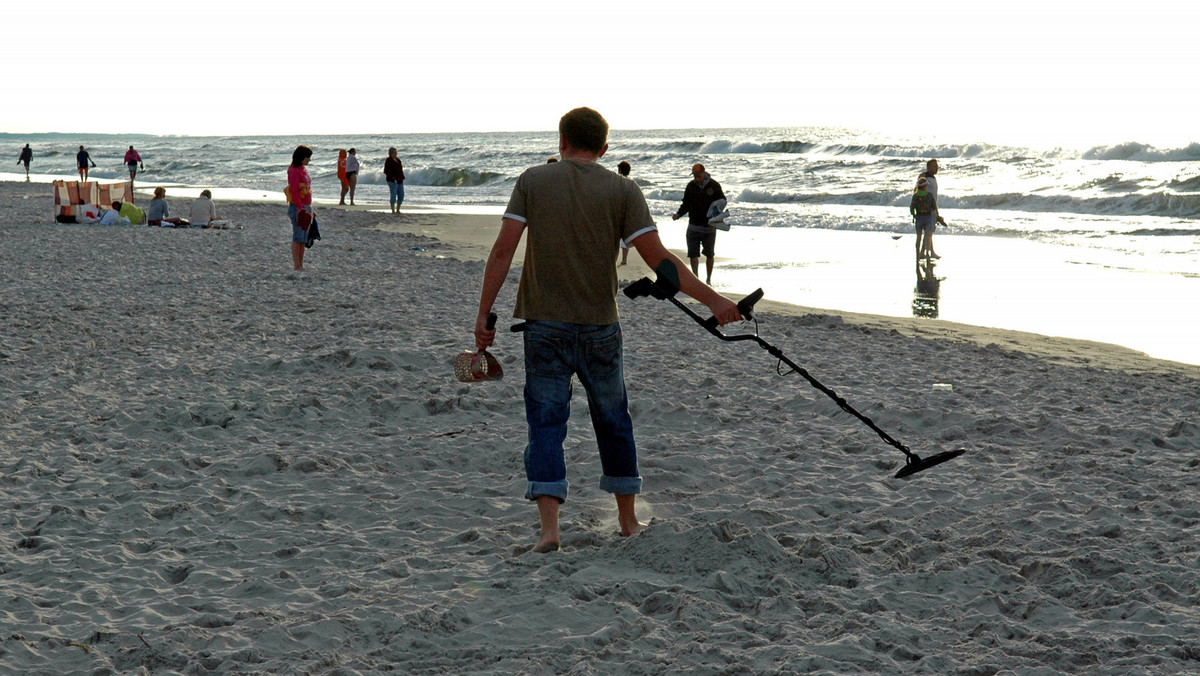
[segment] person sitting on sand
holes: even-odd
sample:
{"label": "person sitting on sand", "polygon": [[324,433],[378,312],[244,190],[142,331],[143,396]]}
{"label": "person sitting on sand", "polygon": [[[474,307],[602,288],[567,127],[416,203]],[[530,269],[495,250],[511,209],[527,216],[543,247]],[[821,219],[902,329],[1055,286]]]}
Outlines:
{"label": "person sitting on sand", "polygon": [[488,327],[488,319],[526,229],[529,234],[514,316],[527,320],[524,335],[526,378],[524,391],[529,440],[524,453],[527,484],[526,498],[537,502],[541,527],[534,552],[548,552],[560,549],[559,510],[568,493],[563,445],[570,411],[572,379],[576,374],[587,395],[601,460],[600,488],[615,496],[620,535],[632,536],[643,528],[636,515],[635,502],[642,485],[622,368],[622,337],[616,305],[617,279],[615,261],[620,238],[630,242],[653,270],[666,260],[677,269],[681,290],[709,307],[721,325],[741,319],[736,305],[688,273],[682,261],[664,249],[641,189],[596,162],[607,150],[608,122],[595,110],[578,107],[559,120],[561,162],[533,166],[518,177],[485,269],[474,334],[480,350],[493,344],[496,330]]}
{"label": "person sitting on sand", "polygon": [[167,227],[163,225],[165,224],[176,227],[186,227],[189,221],[176,217],[170,217],[169,212],[169,206],[166,199],[166,188],[159,186],[154,189],[154,197],[148,205],[147,214],[147,225],[157,227]]}
{"label": "person sitting on sand", "polygon": [[128,220],[131,225],[141,225],[144,221],[146,216],[145,211],[138,207],[132,202],[114,202],[114,206],[118,211],[120,216]]}
{"label": "person sitting on sand", "polygon": [[189,219],[190,227],[195,227],[206,228],[210,227],[211,222],[219,219],[216,213],[215,206],[211,199],[211,191],[206,189],[201,192],[199,197],[191,203],[189,210]]}
{"label": "person sitting on sand", "polygon": [[119,201],[114,201],[109,209],[100,208],[101,212],[95,223],[106,226],[126,225],[130,224],[128,220],[120,215],[120,211],[123,203]]}

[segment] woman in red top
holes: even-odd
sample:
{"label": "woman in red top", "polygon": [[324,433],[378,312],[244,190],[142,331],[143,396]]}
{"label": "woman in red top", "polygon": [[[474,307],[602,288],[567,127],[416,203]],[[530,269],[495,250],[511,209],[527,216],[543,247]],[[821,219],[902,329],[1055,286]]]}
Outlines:
{"label": "woman in red top", "polygon": [[[313,152],[309,147],[302,145],[295,149],[291,164],[287,171],[289,204],[288,215],[293,227],[291,246],[294,270],[303,271],[303,258],[307,242],[309,225],[315,218],[315,213],[312,208],[312,200],[311,179],[306,169]],[[304,217],[299,216],[304,212]]]}

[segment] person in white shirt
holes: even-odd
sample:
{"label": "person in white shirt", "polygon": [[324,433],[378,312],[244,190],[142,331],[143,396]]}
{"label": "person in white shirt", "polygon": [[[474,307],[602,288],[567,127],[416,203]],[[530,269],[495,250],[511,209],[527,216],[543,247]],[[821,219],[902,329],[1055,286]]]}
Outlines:
{"label": "person in white shirt", "polygon": [[216,213],[214,205],[211,199],[211,191],[206,189],[201,192],[200,196],[190,204],[188,221],[191,227],[198,227],[205,228],[209,227],[210,223],[219,219]]}
{"label": "person in white shirt", "polygon": [[360,168],[359,161],[357,160],[355,148],[350,148],[346,160],[346,177],[349,184],[349,191],[350,205],[354,205],[354,198],[358,172]]}

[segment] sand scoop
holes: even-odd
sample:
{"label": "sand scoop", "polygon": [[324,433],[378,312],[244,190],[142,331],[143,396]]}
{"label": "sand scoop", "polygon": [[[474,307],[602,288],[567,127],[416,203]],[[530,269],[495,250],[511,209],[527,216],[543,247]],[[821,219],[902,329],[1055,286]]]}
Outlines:
{"label": "sand scoop", "polygon": [[[840,408],[856,417],[874,431],[887,443],[905,454],[907,463],[894,477],[904,478],[952,459],[964,453],[966,448],[942,452],[923,459],[885,432],[867,417],[855,409],[834,391],[820,383],[804,369],[786,357],[780,349],[768,343],[756,334],[727,335],[720,331],[716,317],[705,319],[674,297],[679,290],[678,273],[672,261],[664,261],[657,267],[657,280],[643,278],[627,286],[624,291],[627,296],[634,299],[647,295],[659,299],[669,300],[712,334],[726,342],[749,341],[754,342],[806,379],[811,385],[831,398]],[[737,303],[740,314],[747,319],[753,319],[753,306],[764,296],[761,288]]]}

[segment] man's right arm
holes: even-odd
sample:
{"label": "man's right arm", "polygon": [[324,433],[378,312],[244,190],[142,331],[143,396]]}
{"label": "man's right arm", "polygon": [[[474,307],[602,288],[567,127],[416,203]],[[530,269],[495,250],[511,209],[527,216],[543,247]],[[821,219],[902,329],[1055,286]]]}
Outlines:
{"label": "man's right arm", "polygon": [[723,325],[742,319],[736,303],[721,295],[698,279],[679,258],[666,249],[662,243],[657,231],[652,230],[641,235],[629,243],[636,249],[648,266],[655,270],[663,260],[670,260],[676,267],[682,292],[709,307],[714,317]]}
{"label": "man's right arm", "polygon": [[506,279],[526,225],[523,221],[505,217],[501,229],[493,246],[486,265],[474,333],[477,346],[482,349],[492,345],[496,330],[487,328],[487,320],[498,294]]}

